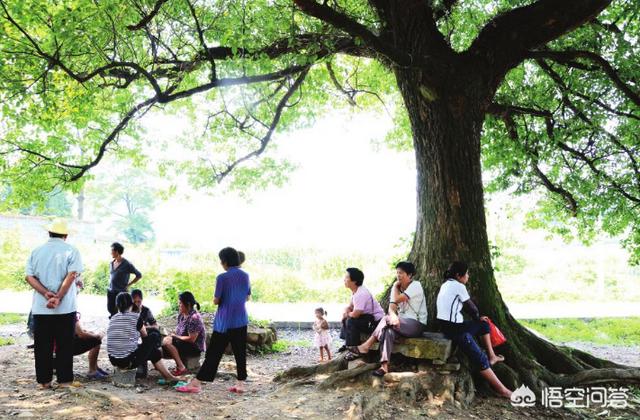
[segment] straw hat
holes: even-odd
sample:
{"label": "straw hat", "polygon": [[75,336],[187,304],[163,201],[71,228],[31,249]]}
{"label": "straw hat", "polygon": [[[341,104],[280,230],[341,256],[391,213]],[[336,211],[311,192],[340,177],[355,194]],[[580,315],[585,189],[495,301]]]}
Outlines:
{"label": "straw hat", "polygon": [[70,231],[67,224],[66,220],[58,218],[59,219],[55,219],[47,226],[44,228],[49,232],[64,235],[68,235]]}

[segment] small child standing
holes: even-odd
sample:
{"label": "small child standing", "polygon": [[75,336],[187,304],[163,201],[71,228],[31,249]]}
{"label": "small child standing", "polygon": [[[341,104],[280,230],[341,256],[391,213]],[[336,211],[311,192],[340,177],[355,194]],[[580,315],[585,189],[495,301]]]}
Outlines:
{"label": "small child standing", "polygon": [[315,313],[316,319],[313,325],[313,329],[315,332],[314,345],[319,348],[320,352],[320,357],[319,361],[322,362],[324,361],[324,350],[326,350],[327,356],[327,360],[331,360],[331,355],[329,346],[331,342],[331,337],[329,333],[329,327],[328,323],[324,318],[327,313],[322,307],[315,309]]}

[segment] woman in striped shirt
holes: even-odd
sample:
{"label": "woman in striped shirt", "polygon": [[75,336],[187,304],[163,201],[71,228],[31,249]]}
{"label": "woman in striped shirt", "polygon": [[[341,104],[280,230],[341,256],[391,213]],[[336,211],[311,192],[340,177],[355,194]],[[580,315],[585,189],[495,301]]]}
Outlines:
{"label": "woman in striped shirt", "polygon": [[[116,298],[116,305],[118,312],[111,317],[107,333],[107,349],[110,362],[115,366],[124,369],[134,369],[149,359],[166,381],[178,381],[179,378],[171,374],[164,365],[161,359],[161,352],[155,345],[155,340],[147,340],[147,333],[138,312],[131,312],[133,301],[131,295],[126,292],[120,292]],[[138,345],[139,337],[142,337],[142,343]]]}

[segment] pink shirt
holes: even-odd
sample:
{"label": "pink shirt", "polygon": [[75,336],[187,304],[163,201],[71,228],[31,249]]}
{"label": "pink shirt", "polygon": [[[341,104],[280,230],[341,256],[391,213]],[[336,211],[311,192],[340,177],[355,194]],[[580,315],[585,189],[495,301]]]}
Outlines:
{"label": "pink shirt", "polygon": [[361,310],[365,314],[372,314],[376,321],[380,320],[384,316],[384,312],[381,306],[377,301],[371,294],[364,286],[359,286],[355,293],[353,293],[351,302],[353,306],[353,310]]}

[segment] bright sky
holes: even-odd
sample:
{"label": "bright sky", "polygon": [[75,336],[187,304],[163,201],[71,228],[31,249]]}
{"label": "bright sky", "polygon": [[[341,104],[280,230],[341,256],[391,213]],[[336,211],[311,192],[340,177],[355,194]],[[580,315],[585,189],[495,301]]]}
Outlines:
{"label": "bright sky", "polygon": [[[278,154],[285,156],[299,168],[290,175],[290,181],[281,188],[273,188],[252,194],[249,201],[234,195],[212,197],[201,193],[192,193],[187,201],[181,194],[160,205],[152,216],[158,240],[167,243],[184,243],[201,248],[216,250],[225,245],[248,249],[298,246],[308,248],[361,251],[389,250],[399,239],[411,233],[415,226],[415,166],[412,152],[401,153],[375,146],[373,139],[381,139],[391,126],[391,120],[385,115],[375,116],[359,113],[350,116],[343,113],[318,120],[312,128],[278,135],[274,140],[278,147]],[[175,132],[175,121],[165,119],[157,132],[165,134]]]}

